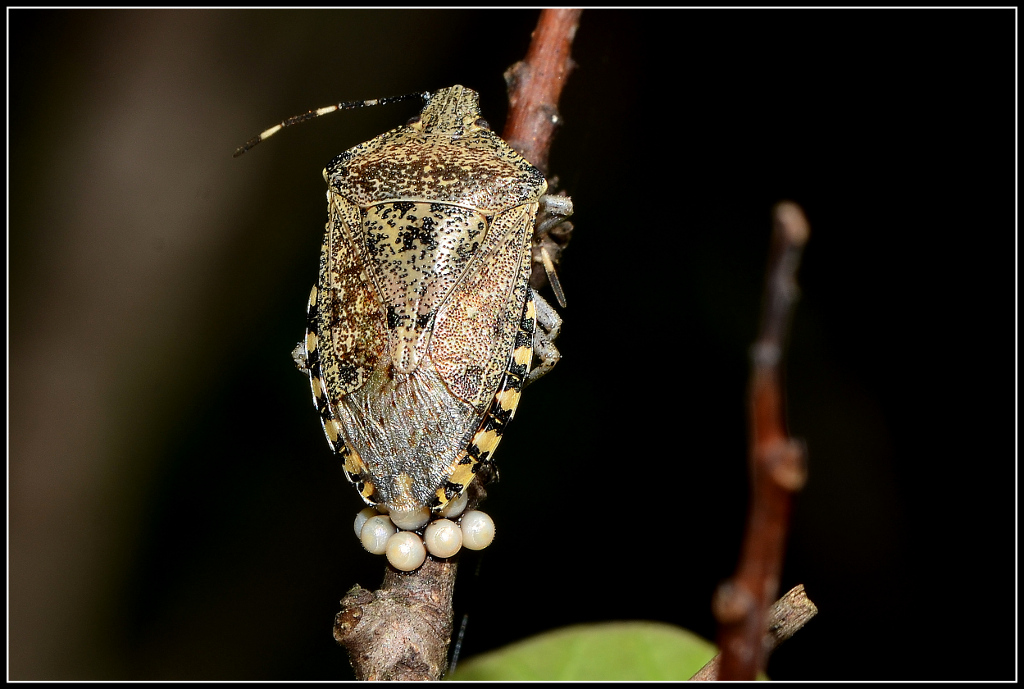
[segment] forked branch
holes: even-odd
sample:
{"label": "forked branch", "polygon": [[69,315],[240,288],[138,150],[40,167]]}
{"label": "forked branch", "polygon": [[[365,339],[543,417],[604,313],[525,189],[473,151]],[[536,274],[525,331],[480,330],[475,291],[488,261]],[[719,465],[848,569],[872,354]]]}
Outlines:
{"label": "forked branch", "polygon": [[[774,603],[769,612],[767,628],[761,640],[763,652],[767,658],[781,643],[789,638],[817,614],[817,609],[813,602],[807,597],[802,584],[788,591],[784,596]],[[693,676],[689,681],[719,681],[722,656],[720,652]]]}
{"label": "forked branch", "polygon": [[769,257],[760,333],[752,349],[752,370],[749,394],[751,498],[746,531],[736,574],[716,591],[713,608],[719,622],[720,680],[753,680],[765,666],[767,652],[761,641],[767,623],[768,606],[778,589],[793,494],[803,486],[806,478],[805,451],[802,443],[788,437],[784,413],[785,406],[781,363],[786,338],[798,292],[795,276],[802,250],[809,236],[809,227],[802,211],[795,203],[783,202],[775,207],[771,253]]}

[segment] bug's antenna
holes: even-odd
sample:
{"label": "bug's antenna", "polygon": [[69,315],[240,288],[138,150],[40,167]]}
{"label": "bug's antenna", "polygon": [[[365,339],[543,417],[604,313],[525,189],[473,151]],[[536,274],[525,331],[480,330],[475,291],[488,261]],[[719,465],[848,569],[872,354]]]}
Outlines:
{"label": "bug's antenna", "polygon": [[432,94],[428,92],[420,92],[371,100],[344,102],[309,111],[303,114],[291,117],[267,129],[234,151],[233,157],[237,157],[285,127],[302,123],[339,110],[352,109],[373,106],[390,104],[416,98],[420,98],[425,102],[429,100]]}

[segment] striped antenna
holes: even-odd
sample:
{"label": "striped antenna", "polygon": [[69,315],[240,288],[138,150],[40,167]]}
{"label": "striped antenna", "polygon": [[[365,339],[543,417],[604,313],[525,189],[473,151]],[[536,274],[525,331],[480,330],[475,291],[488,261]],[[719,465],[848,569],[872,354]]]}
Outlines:
{"label": "striped antenna", "polygon": [[429,100],[432,94],[428,92],[418,92],[404,95],[370,100],[345,102],[309,111],[303,114],[291,117],[267,129],[234,151],[233,157],[238,157],[262,141],[268,138],[283,128],[308,121],[339,110],[353,109],[372,106],[385,105],[417,98],[421,99],[425,102]]}

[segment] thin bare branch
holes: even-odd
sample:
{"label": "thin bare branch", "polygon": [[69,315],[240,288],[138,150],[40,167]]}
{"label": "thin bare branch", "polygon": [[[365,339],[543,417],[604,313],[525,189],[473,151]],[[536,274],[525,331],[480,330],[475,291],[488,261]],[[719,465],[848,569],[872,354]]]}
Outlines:
{"label": "thin bare branch", "polygon": [[806,459],[803,444],[790,438],[786,429],[781,361],[787,333],[798,291],[795,276],[802,250],[809,236],[809,227],[802,211],[795,203],[783,202],[775,207],[772,247],[769,259],[760,333],[752,349],[752,374],[749,394],[751,499],[746,531],[736,574],[716,591],[713,607],[719,623],[719,647],[722,653],[720,678],[724,680],[753,680],[765,665],[767,653],[760,639],[767,624],[768,606],[778,589],[793,493],[802,487],[806,479]]}
{"label": "thin bare branch", "polygon": [[[548,156],[553,137],[561,121],[557,106],[563,86],[574,65],[569,51],[583,10],[577,9],[543,9],[526,57],[513,65],[505,72],[510,106],[503,137],[507,143],[547,175],[548,171]],[[554,267],[560,264],[562,253],[570,241],[573,228],[572,223],[563,219],[554,219],[542,206],[531,250],[533,268],[530,280],[530,286],[537,291],[550,283],[560,305],[565,306],[565,297],[557,283]],[[549,178],[549,192],[556,193],[558,178]]]}
{"label": "thin bare branch", "polygon": [[553,135],[560,121],[557,106],[563,86],[574,65],[570,55],[570,51],[582,9],[543,9],[525,59],[516,63],[505,72],[509,95],[509,111],[503,136],[508,144],[546,174],[548,169],[548,156]]}

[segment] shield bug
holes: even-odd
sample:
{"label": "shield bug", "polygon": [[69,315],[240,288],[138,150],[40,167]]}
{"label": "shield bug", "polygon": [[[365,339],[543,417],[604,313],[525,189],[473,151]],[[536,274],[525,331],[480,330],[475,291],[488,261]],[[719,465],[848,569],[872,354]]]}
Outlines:
{"label": "shield bug", "polygon": [[[461,495],[481,470],[490,468],[495,448],[517,408],[523,386],[549,370],[560,356],[552,343],[562,322],[555,312],[529,285],[534,224],[541,204],[563,217],[572,213],[567,197],[547,197],[545,176],[492,132],[480,113],[478,93],[460,85],[420,95],[425,101],[421,113],[406,124],[337,155],[322,172],[327,183],[328,216],[317,281],[309,296],[306,336],[293,353],[300,368],[308,373],[314,402],[330,447],[343,458],[345,473],[367,503],[396,517],[405,512],[440,511]],[[250,141],[237,155],[282,127],[335,110],[394,101],[399,99],[333,105],[289,120]],[[541,365],[531,367],[535,354]]]}

